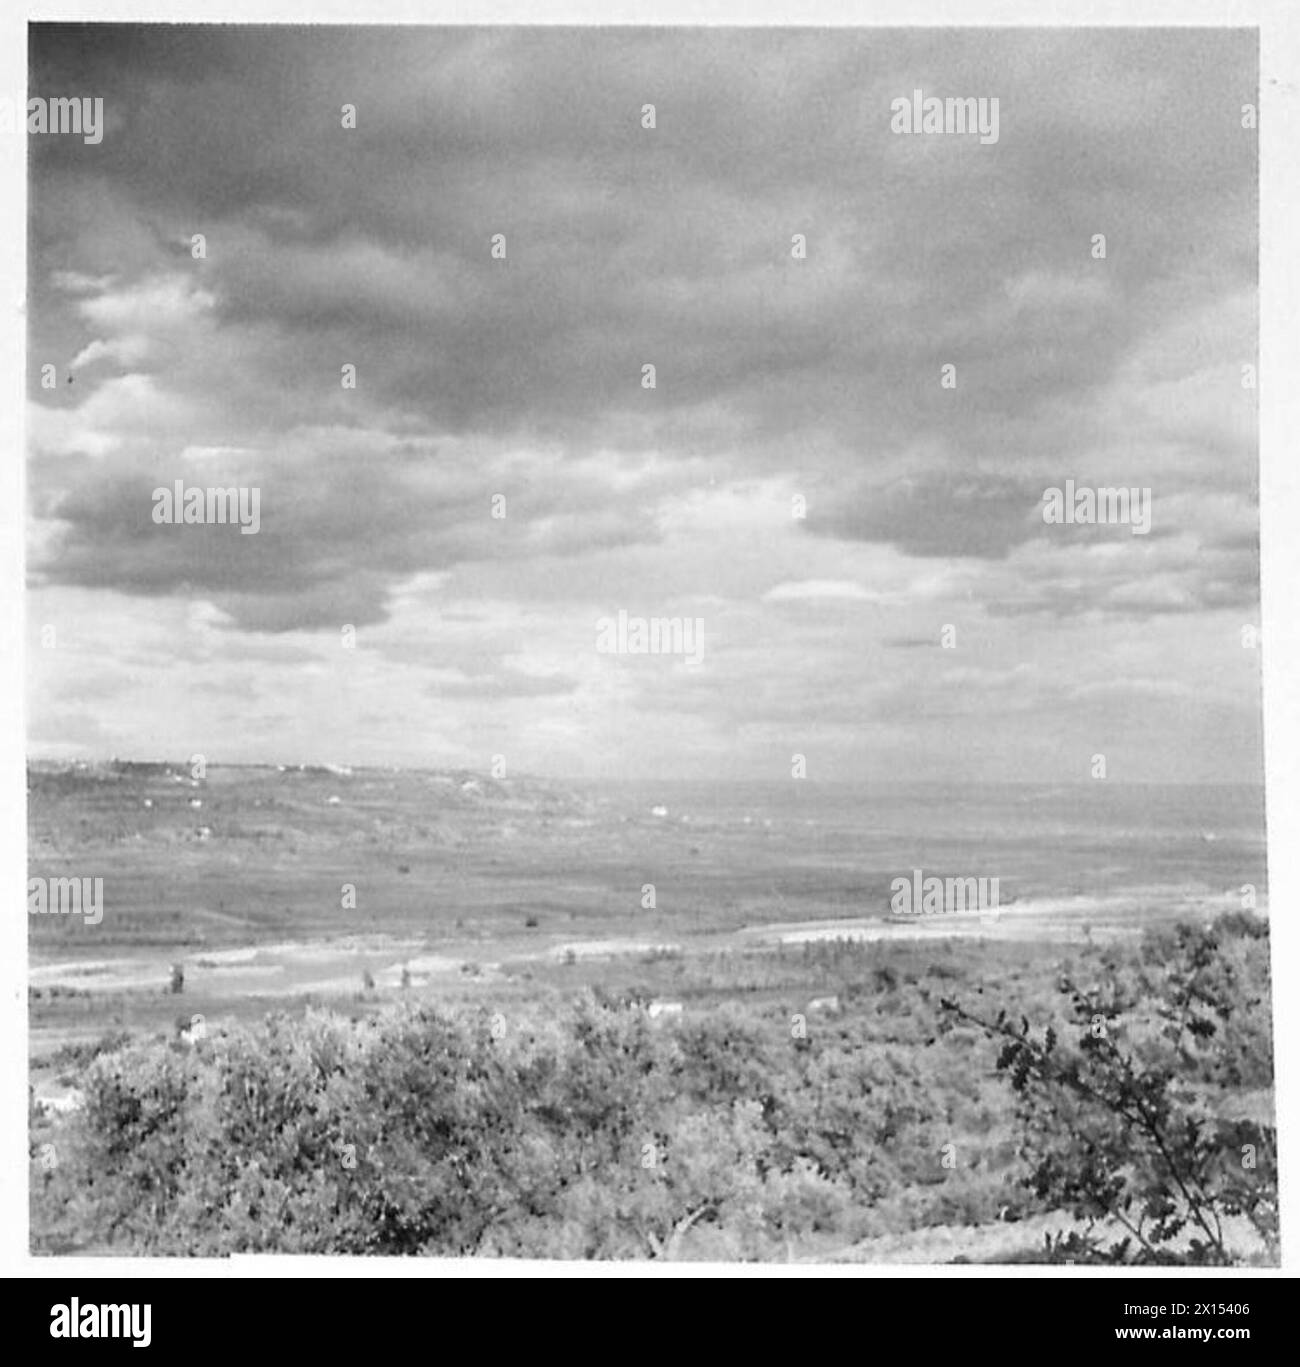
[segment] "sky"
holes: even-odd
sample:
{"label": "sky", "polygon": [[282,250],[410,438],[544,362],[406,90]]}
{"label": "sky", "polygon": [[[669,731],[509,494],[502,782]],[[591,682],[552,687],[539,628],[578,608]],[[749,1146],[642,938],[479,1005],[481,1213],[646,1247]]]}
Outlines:
{"label": "sky", "polygon": [[[1257,411],[1242,368],[1256,364],[1257,248],[1256,35],[1246,30],[277,29],[35,26],[29,49],[32,97],[103,97],[103,140],[48,133],[29,136],[28,752],[35,757],[441,766],[576,777],[789,779],[840,781],[1093,781],[1098,754],[1115,782],[1256,782],[1261,775],[1260,654],[1242,639],[1259,622]],[[259,529],[156,523],[154,490],[183,486],[259,489]],[[1045,523],[1044,494],[1067,485],[1150,489],[1151,527]],[[701,656],[602,652],[597,623],[620,614],[697,620]],[[998,135],[895,132],[894,101],[923,97],[998,100]]]}

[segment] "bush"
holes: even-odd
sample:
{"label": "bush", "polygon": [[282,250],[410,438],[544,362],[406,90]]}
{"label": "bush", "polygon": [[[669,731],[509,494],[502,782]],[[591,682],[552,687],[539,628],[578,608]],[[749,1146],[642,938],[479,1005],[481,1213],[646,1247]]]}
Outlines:
{"label": "bush", "polygon": [[[47,1248],[200,1255],[254,1252],[599,1258],[785,1258],[802,1248],[938,1224],[976,1224],[1065,1208],[1096,1228],[1039,1250],[1045,1260],[1228,1261],[1227,1219],[1247,1220],[1276,1242],[1274,1133],[1235,1100],[1271,1077],[1266,938],[1251,921],[1208,928],[1181,928],[1122,951],[1092,949],[1060,977],[1003,980],[1004,1011],[988,1019],[951,1001],[941,1014],[923,974],[887,974],[871,956],[842,948],[829,955],[866,985],[843,1014],[804,1020],[779,1004],[735,1005],[651,1021],[642,989],[590,991],[563,1010],[501,1022],[486,1011],[401,1005],[364,1021],[313,1010],[195,1039],[134,1045],[95,1057],[83,1077],[84,1109],[57,1123],[57,1166],[33,1165],[33,1224]],[[999,1073],[1011,1082],[1015,1113],[1007,1114]],[[983,1062],[985,1036],[997,1039],[1001,1057]],[[1107,1222],[1118,1223],[1125,1238],[1105,1240]],[[1027,994],[1014,1018],[1009,991]]]}
{"label": "bush", "polygon": [[[951,1018],[977,1024],[1002,1045],[997,1067],[1010,1078],[1021,1124],[1021,1151],[1030,1166],[1028,1182],[1038,1200],[1067,1209],[1090,1226],[1049,1249],[1053,1258],[1114,1263],[1226,1265],[1240,1260],[1226,1233],[1234,1216],[1248,1221],[1269,1257],[1276,1261],[1278,1232],[1275,1130],[1255,1118],[1223,1113],[1224,1089],[1260,1085],[1272,1078],[1272,1045],[1268,1010],[1267,926],[1253,917],[1232,916],[1209,926],[1179,925],[1173,932],[1148,936],[1135,962],[1108,952],[1095,982],[1082,987],[1067,973],[1059,982],[1065,1017],[1034,1031],[1027,1017],[1012,1022],[1004,1009],[990,1021],[951,1001],[944,1004]],[[1117,1239],[1102,1232],[1109,1223],[1123,1231]]]}

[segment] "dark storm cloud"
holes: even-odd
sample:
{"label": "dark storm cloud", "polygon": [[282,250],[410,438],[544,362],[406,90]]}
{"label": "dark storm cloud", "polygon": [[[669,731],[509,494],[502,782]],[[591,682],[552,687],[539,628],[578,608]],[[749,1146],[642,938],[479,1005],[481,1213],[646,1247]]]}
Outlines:
{"label": "dark storm cloud", "polygon": [[[307,461],[275,469],[275,457],[241,479],[240,474],[169,461],[145,470],[123,470],[118,463],[83,459],[65,465],[67,485],[49,490],[41,511],[67,527],[58,561],[39,572],[51,582],[87,587],[111,586],[145,597],[187,591],[209,598],[248,630],[281,631],[377,622],[386,616],[390,588],[410,576],[467,561],[564,551],[579,543],[587,550],[656,538],[651,519],[630,500],[617,515],[592,505],[598,494],[575,474],[553,473],[549,483],[523,476],[512,485],[513,520],[491,518],[491,487],[464,462],[401,443],[395,449],[309,453]],[[177,478],[187,488],[258,488],[260,530],[247,536],[236,525],[180,525],[154,522],[155,490],[171,491]]]}
{"label": "dark storm cloud", "polygon": [[[655,501],[674,487],[663,467],[630,494],[591,471],[567,478],[563,467],[599,448],[671,464],[706,461],[720,478],[786,474],[814,493],[809,538],[889,544],[910,557],[997,561],[1041,535],[1042,472],[1068,469],[1117,433],[1104,391],[1153,335],[1254,285],[1255,136],[1240,129],[1240,104],[1254,98],[1254,36],[1219,32],[1091,33],[213,29],[34,26],[31,90],[83,90],[105,98],[105,140],[32,140],[33,340],[60,356],[128,332],[52,283],[53,271],[112,272],[123,294],[180,271],[210,295],[201,326],[185,324],[163,347],[121,342],[113,372],[144,374],[192,418],[194,442],[248,441],[247,480],[263,488],[264,532],[254,538],[149,526],[150,489],[184,473],[139,444],[48,470],[33,487],[61,528],[39,570],[47,583],[209,595],[244,627],[269,631],[383,618],[393,589],[414,574],[505,554],[569,553],[656,540]],[[916,89],[1001,99],[1000,141],[899,138],[889,132],[889,101]],[[1251,571],[1239,562],[1152,600],[1063,582],[1057,602],[1157,612],[1232,598]],[[278,438],[314,420],[418,439],[410,449],[280,460]],[[1223,467],[1224,434],[1190,431],[1171,479],[1195,487]],[[560,454],[532,486],[508,459],[511,444],[546,443]],[[485,508],[509,471],[513,521],[493,527]],[[444,437],[482,440],[480,456],[448,458]],[[77,414],[86,400],[32,390],[38,403]],[[78,381],[92,398],[108,373],[98,361]],[[358,365],[356,395],[339,391],[341,364]],[[193,232],[206,234],[207,260],[189,257]],[[506,234],[507,260],[491,259],[491,234]],[[791,234],[807,235],[807,260],[791,258]],[[342,104],[357,106],[357,129],[340,128]],[[956,365],[957,389],[940,388],[943,364]],[[639,384],[645,362],[658,367],[654,391]],[[640,127],[645,103],[656,105],[656,130]],[[1108,240],[1104,262],[1089,253],[1096,233]],[[1013,595],[989,610],[1025,610]]]}
{"label": "dark storm cloud", "polygon": [[996,476],[945,471],[897,481],[886,487],[867,487],[848,496],[841,505],[809,521],[809,531],[854,540],[889,542],[912,556],[1002,558],[1015,545],[1043,534],[1042,484]]}

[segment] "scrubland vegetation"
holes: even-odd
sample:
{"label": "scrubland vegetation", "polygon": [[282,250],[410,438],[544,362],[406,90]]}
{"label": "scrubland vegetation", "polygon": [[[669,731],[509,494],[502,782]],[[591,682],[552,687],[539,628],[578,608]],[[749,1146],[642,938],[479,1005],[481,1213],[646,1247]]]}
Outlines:
{"label": "scrubland vegetation", "polygon": [[[308,1011],[181,1037],[71,1050],[64,1060],[85,1101],[66,1118],[32,1117],[33,1245],[37,1251],[188,1255],[265,1252],[599,1258],[849,1258],[865,1240],[933,1227],[1032,1228],[1038,1215],[1059,1213],[1062,1228],[999,1257],[1086,1262],[1276,1262],[1277,1238],[1267,923],[1241,914],[1063,954],[1059,947],[993,970],[987,955],[847,944],[812,946],[746,991],[743,965],[713,984],[700,964],[644,963],[645,973],[675,974],[687,1003],[681,1016],[650,1018],[647,990],[628,982],[554,999],[541,990],[501,1008],[414,1000],[373,1012]],[[834,1007],[810,1012],[796,980],[836,993]]]}

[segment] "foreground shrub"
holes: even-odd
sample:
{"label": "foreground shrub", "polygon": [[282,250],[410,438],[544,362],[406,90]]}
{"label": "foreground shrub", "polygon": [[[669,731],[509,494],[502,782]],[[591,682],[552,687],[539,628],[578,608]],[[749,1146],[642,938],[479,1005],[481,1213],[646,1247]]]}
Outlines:
{"label": "foreground shrub", "polygon": [[221,1254],[243,1251],[612,1257],[677,1256],[689,1231],[703,1222],[726,1227],[737,1257],[769,1256],[800,1231],[827,1226],[851,1195],[808,1159],[781,1156],[761,1102],[746,1099],[733,1041],[655,1027],[642,1010],[587,998],[561,1019],[498,1038],[486,1017],[408,1008],[367,1024],[315,1012],[300,1021],[275,1016],[256,1029],[213,1034],[194,1045],[138,1045],[96,1060],[84,1076],[85,1106],[60,1135],[60,1164],[39,1185],[38,1201],[56,1223],[103,1243],[150,1254]]}
{"label": "foreground shrub", "polygon": [[[510,1020],[466,1008],[444,1011],[408,1004],[362,1022],[321,1011],[95,1055],[80,1079],[84,1109],[33,1134],[33,1224],[42,1247],[175,1255],[263,1252],[596,1258],[783,1258],[924,1225],[982,1224],[1056,1209],[1131,1229],[1126,1245],[1090,1239],[1044,1250],[1042,1257],[1228,1261],[1227,1220],[1249,1220],[1267,1241],[1277,1231],[1272,1128],[1237,1102],[1272,1076],[1267,1004],[1267,941],[1254,921],[1236,921],[1085,954],[1054,989],[1045,968],[1032,992],[1017,978],[1024,1018],[986,1017],[950,1001],[946,1034],[923,974],[900,980],[865,955],[840,966],[861,973],[852,1011],[811,1021],[778,1005],[728,1005],[653,1022],[641,1002],[594,991],[560,1012]],[[1009,1114],[997,1069],[1012,1082],[1014,1114]],[[981,1043],[987,1033],[1002,1046],[996,1061]]]}
{"label": "foreground shrub", "polygon": [[[1267,925],[1256,918],[1234,915],[1209,926],[1180,925],[1173,933],[1149,936],[1135,960],[1114,952],[1103,956],[1095,980],[1083,986],[1067,973],[1059,982],[1065,1018],[1035,1030],[1026,1016],[1013,1022],[1003,1010],[992,1020],[951,1000],[944,1003],[952,1020],[976,1023],[1002,1046],[997,1067],[1010,1078],[1021,1124],[1021,1152],[1029,1164],[1028,1185],[1046,1205],[1064,1208],[1099,1231],[1075,1233],[1048,1248],[1049,1256],[1079,1261],[1225,1265],[1239,1260],[1228,1238],[1233,1219],[1249,1224],[1269,1259],[1277,1261],[1278,1227],[1275,1129],[1257,1116],[1224,1111],[1224,1088],[1267,1084],[1272,1077]],[[1117,1239],[1101,1233],[1110,1224],[1124,1231]]]}

